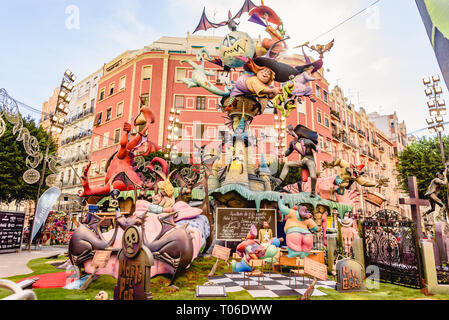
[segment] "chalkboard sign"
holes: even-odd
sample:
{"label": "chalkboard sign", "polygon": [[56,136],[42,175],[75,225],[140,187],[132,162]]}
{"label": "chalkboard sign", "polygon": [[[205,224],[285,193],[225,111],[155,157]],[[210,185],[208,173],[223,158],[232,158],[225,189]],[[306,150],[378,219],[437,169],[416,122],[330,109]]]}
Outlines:
{"label": "chalkboard sign", "polygon": [[254,225],[258,228],[262,227],[264,221],[268,221],[269,225],[273,232],[273,237],[277,237],[277,230],[276,209],[262,209],[258,213],[256,209],[242,208],[218,208],[215,215],[215,221],[216,239],[223,241],[241,241],[241,239],[246,237],[252,225]]}
{"label": "chalkboard sign", "polygon": [[18,251],[21,247],[22,236],[25,217],[25,213],[5,212],[0,212],[0,253]]}

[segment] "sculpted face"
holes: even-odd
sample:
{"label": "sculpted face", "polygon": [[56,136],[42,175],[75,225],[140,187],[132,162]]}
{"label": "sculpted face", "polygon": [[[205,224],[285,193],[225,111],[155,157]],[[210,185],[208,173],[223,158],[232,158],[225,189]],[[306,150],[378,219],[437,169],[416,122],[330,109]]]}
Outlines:
{"label": "sculpted face", "polygon": [[127,257],[134,257],[138,252],[140,248],[141,242],[140,236],[138,230],[133,225],[125,230],[125,232],[123,236],[123,248]]}
{"label": "sculpted face", "polygon": [[255,53],[255,47],[253,39],[246,33],[237,31],[233,31],[226,36],[223,40],[219,50],[220,57],[224,64],[225,65],[231,68],[238,68],[243,66],[244,62],[236,57],[240,56],[248,58],[253,58]]}
{"label": "sculpted face", "polygon": [[273,73],[270,69],[267,68],[265,68],[260,71],[260,72],[257,73],[257,77],[261,82],[266,84],[267,83],[270,81]]}
{"label": "sculpted face", "polygon": [[159,193],[153,196],[153,203],[157,205],[159,205],[161,202],[163,198],[161,194]]}

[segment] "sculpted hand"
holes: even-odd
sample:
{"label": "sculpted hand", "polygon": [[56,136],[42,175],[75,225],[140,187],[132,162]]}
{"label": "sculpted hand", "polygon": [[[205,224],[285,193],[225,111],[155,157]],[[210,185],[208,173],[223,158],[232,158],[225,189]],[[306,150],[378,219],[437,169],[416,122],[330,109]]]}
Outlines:
{"label": "sculpted hand", "polygon": [[164,208],[163,211],[165,213],[171,213],[175,211],[173,208],[174,207],[167,207],[169,208]]}
{"label": "sculpted hand", "polygon": [[273,94],[278,95],[278,94],[282,94],[282,88],[273,88],[272,91],[273,89]]}
{"label": "sculpted hand", "polygon": [[334,162],[330,163],[328,161],[324,161],[323,164],[323,170],[330,169],[330,168],[334,168],[335,165]]}
{"label": "sculpted hand", "polygon": [[387,178],[382,178],[380,179],[379,179],[376,187],[387,187],[389,182],[389,179]]}

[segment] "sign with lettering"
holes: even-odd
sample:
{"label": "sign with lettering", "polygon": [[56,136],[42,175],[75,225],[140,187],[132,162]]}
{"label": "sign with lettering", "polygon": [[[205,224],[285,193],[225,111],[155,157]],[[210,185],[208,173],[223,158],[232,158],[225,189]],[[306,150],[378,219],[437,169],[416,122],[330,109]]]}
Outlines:
{"label": "sign with lettering", "polygon": [[216,239],[223,241],[240,241],[246,237],[252,225],[254,225],[258,228],[262,227],[264,221],[268,222],[273,233],[273,237],[277,237],[277,232],[276,209],[261,209],[258,213],[256,209],[242,208],[218,208],[215,215],[215,221]]}
{"label": "sign with lettering", "polygon": [[25,214],[16,212],[0,212],[0,253],[11,252],[17,251],[21,248],[23,229],[25,218]]}
{"label": "sign with lettering", "polygon": [[140,230],[134,226],[130,226],[125,231],[123,235],[122,242],[123,246],[118,256],[119,264],[119,272],[116,286],[114,289],[114,300],[152,300],[152,295],[150,289],[151,267],[154,263],[153,256],[149,249],[142,245],[142,238]]}
{"label": "sign with lettering", "polygon": [[386,200],[387,199],[380,194],[375,192],[369,191],[365,191],[364,194],[364,200],[374,205],[375,206],[380,208],[382,205]]}
{"label": "sign with lettering", "polygon": [[336,266],[337,272],[337,291],[342,292],[363,291],[365,290],[365,286],[363,282],[365,277],[364,268],[360,263],[352,259],[348,258],[338,261]]}
{"label": "sign with lettering", "polygon": [[219,245],[215,245],[213,249],[212,256],[222,260],[226,261],[229,259],[231,251],[231,249]]}
{"label": "sign with lettering", "polygon": [[327,273],[327,267],[326,265],[309,258],[305,258],[304,261],[304,273],[316,278],[324,281],[328,280]]}

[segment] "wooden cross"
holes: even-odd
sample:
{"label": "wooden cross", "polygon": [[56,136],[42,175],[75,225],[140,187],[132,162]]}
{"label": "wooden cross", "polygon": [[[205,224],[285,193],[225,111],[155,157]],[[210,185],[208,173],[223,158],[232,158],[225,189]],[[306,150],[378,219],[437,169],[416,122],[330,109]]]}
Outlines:
{"label": "wooden cross", "polygon": [[416,177],[408,177],[409,199],[399,198],[399,204],[410,205],[411,207],[412,218],[416,226],[416,230],[418,234],[418,238],[420,241],[423,237],[421,221],[421,217],[420,206],[429,206],[430,202],[427,200],[419,199]]}

